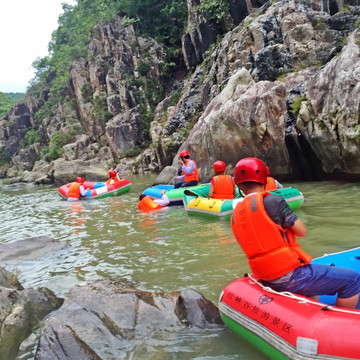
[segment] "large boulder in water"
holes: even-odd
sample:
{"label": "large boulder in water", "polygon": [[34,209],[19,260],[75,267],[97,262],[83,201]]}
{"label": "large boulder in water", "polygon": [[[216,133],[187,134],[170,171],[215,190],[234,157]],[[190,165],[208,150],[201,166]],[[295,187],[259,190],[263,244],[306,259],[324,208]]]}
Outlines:
{"label": "large boulder in water", "polygon": [[45,320],[41,332],[36,354],[36,359],[122,359],[132,354],[136,353],[136,349],[158,341],[166,342],[173,338],[173,334],[192,326],[203,328],[215,328],[223,325],[217,309],[212,303],[194,290],[188,289],[183,291],[168,293],[154,293],[142,291],[122,280],[99,280],[85,286],[75,286],[66,297],[62,307],[48,316]]}
{"label": "large boulder in water", "polygon": [[18,281],[16,274],[8,272],[8,271],[0,267],[0,322],[1,326],[0,331],[0,359],[14,359],[18,352],[20,344],[32,333],[38,328],[40,321],[48,314],[55,309],[61,306],[63,301],[55,296],[50,290],[45,288],[37,290],[31,289],[24,289]]}

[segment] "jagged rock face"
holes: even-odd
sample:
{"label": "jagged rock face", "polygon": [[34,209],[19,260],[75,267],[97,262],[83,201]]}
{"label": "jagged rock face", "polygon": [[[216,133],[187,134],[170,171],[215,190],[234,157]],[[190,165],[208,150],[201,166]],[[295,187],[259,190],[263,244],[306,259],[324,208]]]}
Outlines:
{"label": "jagged rock face", "polygon": [[1,129],[1,138],[0,138],[2,150],[7,154],[11,156],[14,155],[20,146],[21,140],[27,128],[31,127],[31,124],[29,110],[25,102],[21,102],[15,107],[11,109],[0,123]]}
{"label": "jagged rock face", "polygon": [[[292,174],[302,167],[304,174],[296,173],[299,178],[328,174],[359,174],[360,159],[359,154],[359,86],[358,82],[360,67],[359,45],[360,31],[356,30],[349,38],[348,42],[339,56],[335,57],[323,68],[313,68],[288,75],[285,82],[254,81],[250,73],[244,67],[231,77],[226,87],[209,105],[192,131],[184,147],[193,151],[204,178],[209,178],[210,174],[206,171],[217,158],[225,159],[228,163],[233,164],[242,157],[251,156],[259,156],[267,162],[272,173],[278,175]],[[293,115],[289,110],[295,99],[301,100],[301,106]],[[288,141],[283,141],[285,133],[289,137]]]}
{"label": "jagged rock face", "polygon": [[[41,124],[35,124],[35,113],[48,97],[48,90],[44,90],[36,100],[29,96],[23,104],[19,104],[0,121],[0,149],[13,157],[13,167],[0,170],[1,176],[14,176],[23,171],[23,177],[41,183],[68,178],[64,172],[54,172],[54,167],[40,166],[30,174],[32,164],[36,165],[41,149],[35,146],[19,151],[24,134],[31,127],[38,126],[46,141],[72,129],[73,137],[62,149],[64,159],[70,162],[95,160],[110,168],[120,161],[123,167],[132,172],[160,171],[171,164],[176,165],[176,153],[186,147],[200,166],[202,182],[209,180],[212,161],[222,158],[231,170],[241,156],[258,156],[269,162],[272,173],[289,178],[312,179],[328,178],[338,173],[359,176],[357,161],[359,157],[357,143],[359,110],[356,109],[358,89],[346,68],[351,56],[353,65],[357,62],[358,32],[355,28],[360,15],[360,0],[325,0],[321,1],[289,0],[266,2],[262,0],[229,1],[229,13],[219,24],[208,20],[203,12],[198,10],[199,0],[188,0],[190,32],[184,37],[183,48],[185,62],[191,71],[189,75],[179,73],[174,81],[167,85],[166,98],[157,98],[163,67],[164,51],[154,40],[138,38],[131,26],[122,26],[120,17],[94,28],[94,40],[90,43],[88,59],[79,59],[74,63],[67,95],[77,104],[60,103],[51,116],[41,120]],[[120,160],[129,151],[144,143],[144,110],[157,105],[150,128],[152,145],[136,158]],[[334,70],[345,68],[338,83],[334,80],[341,75]],[[212,47],[219,34],[225,34],[220,42]],[[91,176],[98,175],[102,170],[96,168]],[[350,102],[345,106],[344,99],[355,99]],[[329,106],[318,106],[326,100]],[[352,41],[352,54],[347,50]],[[350,33],[355,39],[346,41]],[[328,156],[333,150],[336,155]]]}
{"label": "jagged rock face", "polygon": [[202,178],[209,179],[211,166],[218,158],[225,160],[227,164],[235,165],[238,160],[244,157],[258,155],[270,166],[271,173],[279,175],[291,173],[289,158],[286,145],[283,141],[286,123],[284,117],[287,109],[286,104],[287,93],[294,82],[288,84],[265,81],[255,82],[247,70],[243,68],[232,76],[224,89],[209,105],[193,129],[186,142],[185,147],[195,154]]}
{"label": "jagged rock face", "polygon": [[142,131],[143,129],[141,121],[141,115],[138,108],[133,108],[133,109],[124,111],[120,114],[116,115],[113,119],[108,122],[106,126],[106,136],[109,144],[111,148],[115,154],[120,154],[125,152],[131,149],[140,144],[143,139]]}
{"label": "jagged rock face", "polygon": [[360,173],[360,130],[359,123],[360,117],[359,113],[360,105],[360,50],[359,46],[360,40],[360,31],[356,30],[349,38],[347,44],[343,49],[341,53],[330,62],[305,84],[305,98],[302,104],[297,121],[297,127],[308,141],[314,151],[321,160],[322,170],[327,173],[342,173],[353,175]]}
{"label": "jagged rock face", "polygon": [[[287,1],[274,4],[263,13],[255,13],[246,17],[243,23],[225,35],[221,42],[207,58],[205,62],[194,71],[193,76],[183,87],[183,95],[177,106],[177,111],[171,115],[164,127],[164,136],[178,132],[181,128],[194,121],[194,116],[203,112],[212,99],[220,93],[230,77],[242,67],[250,71],[255,81],[267,80],[273,81],[284,72],[309,66],[322,64],[324,58],[329,57],[331,50],[336,46],[341,34],[337,31],[330,31],[328,27],[317,29],[318,24],[328,23],[329,15],[325,13],[319,13],[294,1]],[[308,18],[318,18],[313,25]],[[194,109],[193,113],[187,111],[188,107]],[[315,54],[314,56],[310,55],[306,58],[306,54]]]}
{"label": "jagged rock face", "polygon": [[[360,71],[359,52],[359,40],[360,32],[356,31],[350,36],[347,44],[339,56],[334,58],[323,68],[313,68],[288,75],[285,82],[254,81],[250,73],[244,67],[231,77],[226,87],[209,105],[189,136],[185,146],[195,153],[204,178],[209,178],[210,174],[206,171],[217,158],[225,159],[228,163],[233,164],[242,157],[251,156],[259,156],[267,162],[272,173],[278,175],[290,174],[299,167],[306,169],[306,174],[295,174],[301,177],[329,174],[359,174],[359,128],[358,124],[359,104],[359,85],[357,79]],[[290,112],[289,106],[296,98],[301,99],[301,106],[295,115]],[[283,140],[286,133],[290,139],[284,142]],[[289,103],[293,93],[297,94]],[[300,84],[305,90],[299,90]]]}
{"label": "jagged rock face", "polygon": [[319,11],[323,11],[328,13],[331,15],[333,15],[340,11],[342,7],[349,5],[355,6],[360,4],[358,0],[319,0],[321,1],[315,0],[309,0],[308,2],[313,9]]}
{"label": "jagged rock face", "polygon": [[[94,29],[94,38],[89,47],[89,61],[81,60],[76,63],[71,72],[72,80],[81,118],[84,120],[84,126],[93,137],[101,140],[102,145],[108,144],[112,150],[114,157],[120,157],[121,154],[143,143],[143,128],[139,106],[142,100],[150,101],[153,99],[144,99],[138,94],[146,89],[146,84],[141,83],[138,71],[148,71],[147,76],[155,82],[159,82],[162,69],[162,62],[165,54],[162,48],[154,41],[150,39],[146,40],[135,35],[133,26],[121,26],[122,19],[118,18],[108,24],[97,25]],[[98,119],[96,104],[92,102],[102,98],[106,103],[106,110],[110,115],[111,119],[105,123]],[[146,70],[141,70],[144,65],[148,66]]]}
{"label": "jagged rock face", "polygon": [[[332,105],[337,98],[345,99],[357,97],[358,91],[348,86],[332,86],[336,67],[331,59],[340,51],[344,43],[340,38],[346,38],[350,31],[354,31],[354,23],[358,16],[359,8],[330,18],[329,14],[312,10],[307,2],[283,1],[271,5],[265,13],[244,19],[246,26],[241,25],[225,35],[223,40],[214,51],[208,61],[199,92],[192,87],[192,93],[198,93],[199,98],[213,100],[208,104],[185,142],[179,150],[188,149],[197,161],[203,182],[209,180],[212,162],[220,158],[232,168],[241,157],[248,156],[259,156],[267,162],[272,173],[284,178],[313,179],[330,178],[336,174],[348,174],[351,160],[355,153],[358,159],[358,146],[354,140],[349,148],[348,135],[335,136],[324,129],[317,139],[297,121],[298,111],[293,115],[293,108],[302,96],[307,100],[310,95],[306,90],[308,81],[313,81],[313,88],[318,88],[318,74],[327,74],[326,78],[322,77],[324,92],[313,92],[312,98],[320,97],[316,101],[322,103],[326,85],[333,89],[326,96]],[[352,128],[343,127],[347,134],[351,133],[355,137],[359,112],[356,99],[354,105],[342,112],[345,124],[352,124]],[[306,111],[311,120],[307,120],[307,124],[316,121],[323,125],[325,114],[319,115],[311,107]],[[346,59],[349,55],[346,46],[342,52],[348,55],[338,57],[336,62],[344,62],[344,66],[348,66]],[[358,48],[353,50],[353,57],[350,61],[355,68],[358,61]],[[276,81],[279,76],[294,69],[306,69],[283,76],[284,80]],[[334,147],[338,149],[339,159],[332,158],[330,150]],[[344,156],[349,158],[346,167],[338,161]],[[323,64],[330,71],[324,72],[319,66]],[[359,41],[356,30],[352,42]],[[305,88],[302,93],[297,90],[300,86]],[[353,83],[354,79],[349,76],[348,82]],[[340,140],[345,141],[340,145],[336,143]],[[310,105],[314,99],[309,100]],[[173,118],[179,115],[175,113]]]}
{"label": "jagged rock face", "polygon": [[188,0],[187,3],[189,15],[188,22],[188,27],[192,30],[182,37],[182,47],[185,63],[188,69],[194,68],[198,64],[202,62],[204,53],[207,51],[211,44],[215,43],[217,37],[225,32],[230,30],[241,22],[246,16],[266,3],[265,0],[250,1],[242,0],[235,1],[231,0],[228,1],[229,7],[229,13],[222,22],[218,22],[213,19],[207,19],[203,10],[199,10],[198,7],[202,1],[196,0]]}
{"label": "jagged rock face", "polygon": [[111,358],[124,359],[136,352],[137,346],[141,347],[144,343],[149,344],[152,337],[158,339],[163,332],[168,340],[170,332],[180,331],[188,326],[196,326],[202,328],[212,328],[222,326],[222,322],[216,307],[194,290],[189,289],[172,293],[153,293],[142,291],[125,282],[114,280],[95,281],[87,286],[72,288],[66,297],[63,306],[45,319],[42,329],[35,358],[39,360],[44,359],[63,358],[76,359],[85,358],[85,353],[87,359],[100,359]]}
{"label": "jagged rock face", "polygon": [[35,163],[38,159],[40,156],[41,152],[40,143],[36,143],[29,146],[28,149],[21,149],[16,156],[13,157],[13,162],[19,171],[23,172],[23,171],[27,170],[29,171],[33,169]]}
{"label": "jagged rock face", "polygon": [[[43,118],[40,125],[35,123],[35,114],[47,98],[48,92],[41,93],[39,98],[28,97],[24,103],[17,104],[0,123],[0,149],[10,156],[14,156],[12,169],[6,170],[8,176],[31,170],[35,162],[41,157],[41,149],[32,147],[19,151],[25,132],[33,127],[40,129],[43,136],[43,142],[49,143],[53,137],[63,134],[71,138],[71,142],[63,146],[63,156],[67,161],[97,159],[103,162],[104,167],[111,168],[115,167],[116,161],[127,151],[144,143],[143,115],[140,110],[140,103],[144,109],[154,105],[157,99],[165,52],[154,40],[137,37],[132,26],[122,26],[122,18],[116,17],[111,23],[98,25],[94,29],[94,38],[89,47],[89,58],[75,61],[70,72],[70,80],[67,95],[75,100],[71,105],[67,102],[61,103],[52,110],[53,115]],[[36,174],[41,178],[53,179],[58,172],[48,174]],[[63,177],[54,181],[64,181]],[[27,179],[35,177],[26,175]]]}

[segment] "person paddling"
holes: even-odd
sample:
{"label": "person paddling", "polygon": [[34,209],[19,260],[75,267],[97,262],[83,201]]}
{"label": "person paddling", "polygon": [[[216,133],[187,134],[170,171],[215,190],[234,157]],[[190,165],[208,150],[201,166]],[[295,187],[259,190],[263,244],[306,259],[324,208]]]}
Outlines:
{"label": "person paddling", "polygon": [[347,268],[316,264],[311,264],[312,257],[301,249],[296,240],[296,236],[303,238],[306,234],[306,228],[304,224],[290,208],[281,196],[273,195],[265,191],[268,173],[268,168],[262,160],[255,158],[243,158],[235,165],[234,178],[236,184],[245,194],[244,200],[236,205],[231,220],[231,226],[235,237],[245,254],[254,276],[265,285],[277,291],[286,291],[310,297],[338,294],[336,302],[337,307],[355,308],[359,299],[360,285],[360,275],[357,271]]}

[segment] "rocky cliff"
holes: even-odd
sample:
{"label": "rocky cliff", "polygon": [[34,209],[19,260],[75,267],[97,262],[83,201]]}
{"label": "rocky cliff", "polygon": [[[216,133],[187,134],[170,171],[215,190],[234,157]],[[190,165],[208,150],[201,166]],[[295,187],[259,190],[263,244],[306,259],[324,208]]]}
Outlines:
{"label": "rocky cliff", "polygon": [[328,0],[324,1],[288,0],[267,2],[259,0],[228,1],[227,13],[219,20],[212,18],[198,7],[201,1],[188,0],[188,32],[182,39],[183,68],[178,64],[176,74],[165,60],[165,49],[154,40],[139,37],[131,25],[124,25],[120,17],[95,27],[87,58],[77,60],[72,66],[66,96],[45,113],[50,86],[36,94],[29,92],[24,102],[17,104],[0,122],[0,146],[1,176],[40,183],[73,181],[74,176],[81,175],[90,180],[106,179],[107,169],[116,167],[131,173],[162,172],[161,181],[169,181],[174,172],[179,151],[187,149],[198,164],[202,181],[209,181],[213,162],[218,159],[226,161],[230,173],[237,161],[244,156],[257,156],[267,162],[273,175],[281,179],[316,180],[336,178],[360,180],[360,60],[360,0]]}

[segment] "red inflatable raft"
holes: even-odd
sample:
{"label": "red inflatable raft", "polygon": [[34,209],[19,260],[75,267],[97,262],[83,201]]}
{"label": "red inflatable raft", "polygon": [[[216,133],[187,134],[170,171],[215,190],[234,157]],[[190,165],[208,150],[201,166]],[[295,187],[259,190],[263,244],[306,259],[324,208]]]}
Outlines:
{"label": "red inflatable raft", "polygon": [[[127,179],[123,179],[119,181],[107,186],[105,182],[90,182],[84,181],[84,189],[89,189],[84,197],[81,197],[81,199],[89,199],[98,198],[98,199],[107,197],[120,195],[130,190],[133,184]],[[58,189],[58,193],[62,198],[67,199],[67,195],[69,187],[70,187],[71,183],[60,186]]]}
{"label": "red inflatable raft", "polygon": [[330,306],[299,295],[288,293],[278,293],[263,286],[250,277],[245,277],[236,280],[225,287],[220,297],[219,304],[219,310],[226,325],[233,331],[248,341],[271,359],[311,360],[360,359],[360,343],[358,337],[360,333],[360,311]]}

